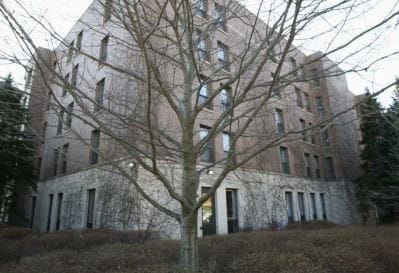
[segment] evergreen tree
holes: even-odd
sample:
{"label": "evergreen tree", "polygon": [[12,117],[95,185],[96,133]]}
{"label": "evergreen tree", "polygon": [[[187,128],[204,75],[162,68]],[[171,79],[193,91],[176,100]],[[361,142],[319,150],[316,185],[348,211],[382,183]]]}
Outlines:
{"label": "evergreen tree", "polygon": [[384,138],[385,125],[385,120],[383,116],[383,110],[381,106],[375,98],[370,98],[360,107],[361,119],[361,123],[360,127],[362,135],[362,140],[360,144],[364,146],[361,153],[363,175],[359,178],[358,183],[359,189],[358,194],[359,204],[364,224],[366,223],[369,216],[368,212],[370,208],[369,205],[370,204],[369,195],[370,191],[374,191],[378,190],[381,181],[381,177],[384,172],[384,166],[386,163],[385,157],[387,150],[385,145],[386,140]]}
{"label": "evergreen tree", "polygon": [[0,218],[0,223],[5,222],[15,203],[17,194],[22,192],[34,186],[33,172],[32,165],[33,150],[31,141],[23,129],[27,127],[27,112],[22,103],[23,93],[13,86],[13,80],[10,74],[6,79],[0,82],[0,206],[3,212]]}

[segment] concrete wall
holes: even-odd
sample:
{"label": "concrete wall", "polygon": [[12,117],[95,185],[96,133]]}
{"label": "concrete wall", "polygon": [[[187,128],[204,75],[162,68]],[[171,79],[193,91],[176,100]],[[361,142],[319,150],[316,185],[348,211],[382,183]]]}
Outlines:
{"label": "concrete wall", "polygon": [[[43,232],[47,231],[49,208],[49,195],[53,194],[50,231],[56,230],[58,203],[58,194],[63,193],[60,229],[86,229],[88,202],[88,190],[96,189],[96,197],[94,211],[94,228],[113,228],[122,230],[143,229],[159,230],[163,238],[179,238],[179,227],[177,221],[163,214],[143,200],[129,183],[120,176],[109,172],[109,168],[105,167],[101,169],[94,168],[49,180],[39,183],[34,221],[34,228]],[[285,191],[291,191],[293,196],[294,221],[300,221],[298,201],[298,192],[304,192],[306,216],[307,221],[312,219],[310,193],[316,193],[317,219],[322,219],[322,213],[320,193],[324,193],[325,197],[327,220],[339,224],[351,224],[358,223],[352,183],[343,181],[329,181],[304,179],[292,176],[244,170],[240,170],[229,174],[215,193],[216,229],[217,234],[228,234],[226,202],[226,189],[236,189],[238,194],[238,220],[240,229],[251,230],[269,228],[272,222],[277,222],[280,228],[285,227],[288,223]],[[163,188],[158,185],[151,175],[139,168],[137,178],[140,183],[147,185],[146,192],[166,207],[178,213],[180,208],[176,202],[167,197]],[[202,187],[209,186],[218,174],[218,168],[214,168],[214,174],[206,174],[202,176],[198,193],[200,197]],[[202,237],[202,212],[200,208],[198,218],[198,234]],[[173,171],[169,174],[178,177],[180,173],[179,166],[173,166]]]}

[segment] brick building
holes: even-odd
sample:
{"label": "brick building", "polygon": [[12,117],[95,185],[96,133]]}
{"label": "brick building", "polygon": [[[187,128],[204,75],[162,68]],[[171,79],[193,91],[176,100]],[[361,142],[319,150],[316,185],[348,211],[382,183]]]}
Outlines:
{"label": "brick building", "polygon": [[[145,132],[131,125],[143,118],[145,100],[142,95],[145,89],[134,77],[143,67],[142,52],[137,52],[129,46],[134,44],[116,8],[112,9],[112,1],[94,2],[54,51],[43,51],[39,58],[40,62],[34,65],[28,88],[32,96],[30,108],[38,138],[37,145],[38,191],[29,198],[28,218],[32,226],[42,231],[77,228],[159,229],[165,236],[178,237],[176,230],[177,222],[159,212],[140,197],[134,187],[119,175],[113,173],[109,161],[125,163],[126,172],[132,171],[138,181],[172,211],[178,207],[158,186],[153,176],[131,160],[121,144],[110,137],[96,121],[106,124],[125,142],[143,140],[142,149],[147,150]],[[358,222],[352,181],[359,175],[359,137],[356,110],[345,111],[354,104],[354,96],[348,89],[344,73],[330,60],[319,53],[308,56],[293,46],[289,46],[286,57],[281,58],[286,40],[280,39],[264,65],[253,92],[270,92],[270,98],[251,125],[248,136],[241,138],[237,143],[233,156],[238,160],[244,158],[245,152],[263,144],[266,138],[272,140],[288,133],[279,143],[253,157],[240,168],[228,175],[212,197],[203,205],[198,217],[198,231],[200,235],[229,233],[244,229],[264,228],[276,223],[284,227],[288,222],[322,219],[344,224]],[[215,16],[217,20],[211,35],[203,36],[203,28],[194,31],[199,37],[195,44],[200,72],[197,104],[206,103],[195,120],[195,136],[198,141],[206,137],[222,113],[231,106],[243,83],[232,82],[231,86],[222,90],[208,103],[210,97],[230,76],[237,72],[250,28],[243,18],[253,23],[253,15],[239,5],[224,7],[222,1],[196,1],[194,19],[199,25]],[[228,131],[221,131],[205,148],[198,163],[198,167],[211,165],[199,179],[198,196],[207,191],[215,176],[222,172],[234,132],[240,126],[234,123]],[[180,133],[177,118],[170,106],[161,99],[156,101],[153,114],[158,126],[169,138],[180,140]],[[180,176],[182,171],[177,157],[166,149],[161,154],[160,166],[168,177]],[[159,70],[170,80],[168,84],[176,87],[176,98],[180,96],[181,74],[173,72],[172,64],[168,63]],[[240,115],[257,103],[256,96],[241,105],[238,111]],[[261,30],[270,28],[260,20],[254,28]],[[233,7],[238,18],[228,18]],[[98,114],[91,118],[85,111]],[[112,116],[110,111],[118,113],[119,117]],[[163,45],[154,42],[154,47]]]}

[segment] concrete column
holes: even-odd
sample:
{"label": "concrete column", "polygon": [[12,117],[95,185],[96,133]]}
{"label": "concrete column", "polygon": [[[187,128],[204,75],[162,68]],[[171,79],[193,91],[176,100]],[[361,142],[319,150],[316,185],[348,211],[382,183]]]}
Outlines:
{"label": "concrete column", "polygon": [[216,204],[215,203],[216,209],[216,227],[217,234],[228,234],[227,212],[226,201],[226,190],[224,186],[220,186],[217,190],[215,194]]}

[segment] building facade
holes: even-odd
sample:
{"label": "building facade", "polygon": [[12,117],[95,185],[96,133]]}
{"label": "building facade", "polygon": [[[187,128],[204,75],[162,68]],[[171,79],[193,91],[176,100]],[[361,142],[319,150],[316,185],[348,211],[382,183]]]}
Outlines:
{"label": "building facade", "polygon": [[[156,178],[128,158],[121,146],[96,126],[94,118],[85,118],[85,110],[93,111],[101,121],[111,125],[125,141],[135,141],[143,134],[138,130],[129,130],[131,123],[142,118],[143,86],[126,76],[128,70],[132,75],[142,68],[141,52],[134,52],[126,41],[134,43],[111,1],[99,2],[95,0],[57,48],[41,55],[34,68],[34,76],[28,90],[40,101],[31,100],[31,114],[35,119],[37,142],[38,190],[29,199],[30,225],[43,232],[64,229],[95,228],[148,229],[158,230],[166,237],[179,237],[177,222],[163,214],[142,199],[131,183],[113,171],[107,160],[120,161],[125,171],[130,172],[153,196],[157,196],[161,203],[173,210],[179,207],[156,182]],[[291,221],[326,220],[343,224],[357,223],[358,219],[352,181],[359,176],[359,137],[356,110],[345,111],[354,104],[354,96],[348,89],[345,77],[339,67],[320,53],[308,56],[291,45],[284,60],[279,59],[282,53],[274,51],[258,78],[260,93],[265,85],[276,84],[268,102],[257,117],[250,130],[251,135],[237,143],[236,157],[255,146],[261,137],[275,138],[288,132],[299,132],[290,134],[283,141],[256,155],[243,166],[228,175],[212,197],[203,205],[198,217],[198,231],[200,235],[225,234],[245,229],[259,229],[277,225],[282,228]],[[199,103],[206,102],[223,81],[211,80],[214,67],[220,67],[227,77],[237,71],[237,64],[250,28],[243,21],[234,18],[227,20],[222,1],[198,1],[194,7],[196,21],[210,20],[211,15],[218,16],[217,28],[211,36],[198,40],[195,46],[204,68],[200,78]],[[229,152],[231,132],[221,132],[204,151],[198,166],[213,164],[201,178],[197,191],[198,197],[207,192],[216,176],[222,171],[223,161]],[[231,90],[225,89],[199,112],[195,126],[198,141],[206,137],[218,117],[233,103]],[[172,138],[179,139],[179,128],[172,109],[162,101],[157,101],[155,116],[160,128]],[[172,180],[182,174],[179,162],[166,157],[159,161],[167,176]],[[171,73],[169,64],[160,70],[178,87],[181,75]],[[123,118],[119,119],[103,114],[104,108],[117,112]],[[251,21],[253,17],[244,7],[236,12]],[[268,29],[267,25],[259,21],[256,29]],[[275,49],[284,48],[285,40],[280,40]],[[254,99],[244,104],[247,108],[256,103]],[[239,90],[239,85],[230,87]]]}

